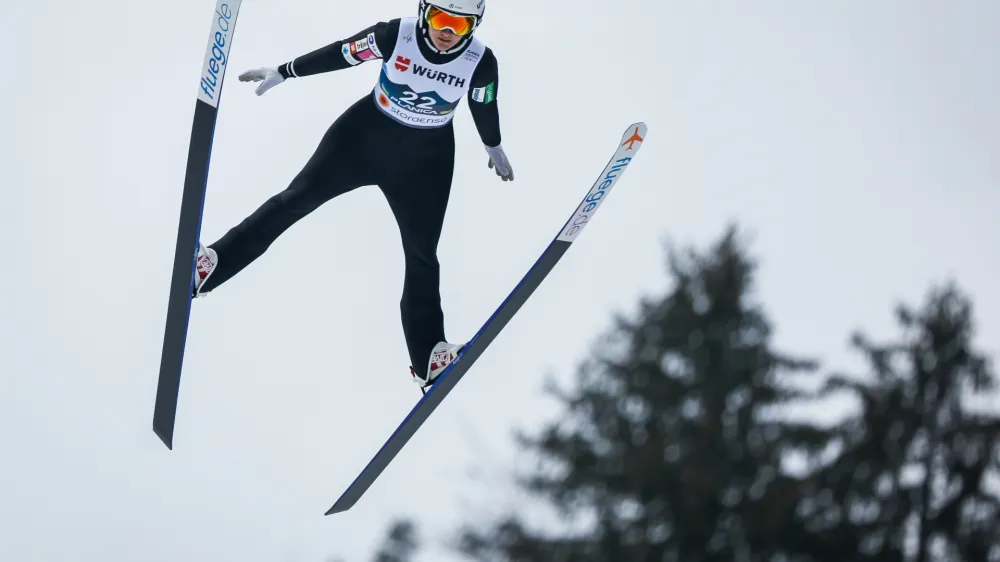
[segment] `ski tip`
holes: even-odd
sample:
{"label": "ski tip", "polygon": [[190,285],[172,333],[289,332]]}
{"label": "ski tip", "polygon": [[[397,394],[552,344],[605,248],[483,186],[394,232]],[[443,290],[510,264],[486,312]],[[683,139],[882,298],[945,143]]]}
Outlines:
{"label": "ski tip", "polygon": [[620,141],[619,150],[625,152],[637,150],[645,140],[647,128],[644,122],[639,121],[629,125],[623,134]]}
{"label": "ski tip", "polygon": [[623,134],[623,138],[627,139],[639,137],[635,140],[641,141],[646,137],[647,127],[645,123],[641,121],[639,121],[628,126]]}

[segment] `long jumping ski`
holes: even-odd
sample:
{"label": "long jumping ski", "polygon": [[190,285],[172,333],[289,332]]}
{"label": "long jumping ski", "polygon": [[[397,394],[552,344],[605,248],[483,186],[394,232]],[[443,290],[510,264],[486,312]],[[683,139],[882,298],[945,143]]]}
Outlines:
{"label": "long jumping ski", "polygon": [[353,507],[468,370],[536,289],[590,221],[638,151],[646,135],[646,125],[640,121],[629,126],[620,141],[613,156],[583,200],[534,264],[505,300],[474,336],[461,350],[457,357],[435,381],[372,459],[325,515],[343,512]]}
{"label": "long jumping ski", "polygon": [[153,430],[168,448],[172,450],[174,427],[184,351],[194,284],[195,262],[201,227],[210,158],[223,82],[240,6],[242,0],[217,0],[197,95],[181,204],[158,382],[153,419]]}

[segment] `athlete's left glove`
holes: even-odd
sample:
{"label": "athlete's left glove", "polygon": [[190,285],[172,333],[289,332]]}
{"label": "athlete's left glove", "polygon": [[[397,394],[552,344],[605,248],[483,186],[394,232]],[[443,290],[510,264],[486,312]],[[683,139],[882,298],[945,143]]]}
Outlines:
{"label": "athlete's left glove", "polygon": [[497,175],[501,177],[503,181],[512,181],[514,177],[513,171],[502,147],[499,145],[495,147],[485,147],[490,157],[488,164],[489,168],[493,169],[495,167]]}
{"label": "athlete's left glove", "polygon": [[247,71],[239,75],[239,80],[243,82],[251,81],[256,82],[261,81],[262,83],[256,88],[255,93],[259,96],[275,86],[283,82],[285,79],[279,72],[277,67],[269,67],[265,68],[260,68]]}

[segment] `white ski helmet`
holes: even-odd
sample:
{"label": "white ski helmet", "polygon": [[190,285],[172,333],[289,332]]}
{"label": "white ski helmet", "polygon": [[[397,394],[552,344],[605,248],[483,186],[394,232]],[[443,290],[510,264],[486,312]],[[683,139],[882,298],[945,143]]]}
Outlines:
{"label": "white ski helmet", "polygon": [[[465,47],[477,27],[481,24],[485,10],[485,0],[420,0],[418,13],[417,24],[426,44],[435,52],[442,54],[446,54],[460,50]],[[463,16],[469,19],[469,29],[455,46],[446,51],[442,51],[435,47],[428,34],[429,28],[428,18],[433,8],[454,16]]]}

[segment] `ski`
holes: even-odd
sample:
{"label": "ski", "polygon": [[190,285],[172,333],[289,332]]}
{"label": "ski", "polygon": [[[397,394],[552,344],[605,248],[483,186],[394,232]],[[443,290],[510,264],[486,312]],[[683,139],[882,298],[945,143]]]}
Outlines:
{"label": "ski", "polygon": [[241,0],[217,0],[197,94],[184,182],[159,372],[153,419],[153,430],[168,448],[172,450],[174,429],[182,365],[194,285],[195,261],[200,234],[210,158],[223,82]]}
{"label": "ski", "polygon": [[629,126],[621,138],[614,154],[583,200],[531,268],[476,334],[465,345],[456,358],[427,391],[367,465],[328,511],[326,515],[343,512],[353,507],[460,380],[541,283],[590,221],[638,151],[646,135],[646,125],[640,121]]}

